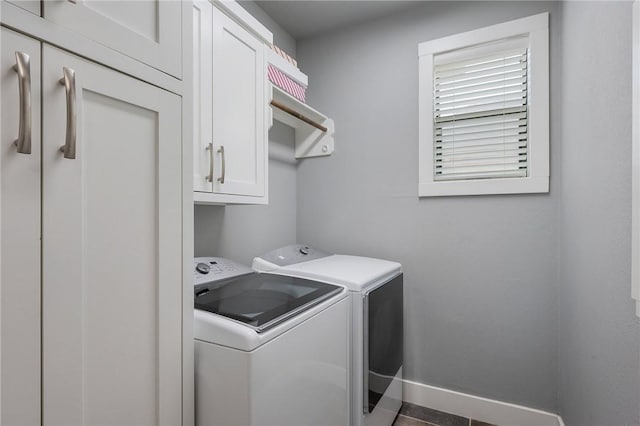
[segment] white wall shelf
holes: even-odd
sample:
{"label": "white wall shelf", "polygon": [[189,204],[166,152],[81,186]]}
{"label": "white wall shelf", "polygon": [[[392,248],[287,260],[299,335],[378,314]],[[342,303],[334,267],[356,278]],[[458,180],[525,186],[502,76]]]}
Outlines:
{"label": "white wall shelf", "polygon": [[272,100],[290,109],[295,111],[300,115],[326,128],[326,131],[321,130],[294,116],[275,106],[272,107],[273,116],[272,118],[285,124],[295,129],[295,158],[305,158],[331,155],[334,150],[334,141],[333,137],[335,129],[334,121],[326,116],[295,98],[271,83],[272,91]]}

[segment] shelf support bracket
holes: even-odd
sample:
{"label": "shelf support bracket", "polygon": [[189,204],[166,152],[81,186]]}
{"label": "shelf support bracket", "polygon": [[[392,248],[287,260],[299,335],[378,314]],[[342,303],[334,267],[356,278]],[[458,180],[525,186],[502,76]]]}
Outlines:
{"label": "shelf support bracket", "polygon": [[276,107],[298,119],[326,133],[328,128],[316,122],[279,102],[274,100],[269,103],[273,106]]}

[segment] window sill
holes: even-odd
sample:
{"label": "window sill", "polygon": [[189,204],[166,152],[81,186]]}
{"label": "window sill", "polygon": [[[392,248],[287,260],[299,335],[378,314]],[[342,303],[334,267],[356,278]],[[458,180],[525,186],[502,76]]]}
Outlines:
{"label": "window sill", "polygon": [[549,193],[549,177],[544,176],[542,177],[512,178],[484,180],[452,181],[428,182],[419,184],[419,197],[448,196],[481,195],[504,194]]}

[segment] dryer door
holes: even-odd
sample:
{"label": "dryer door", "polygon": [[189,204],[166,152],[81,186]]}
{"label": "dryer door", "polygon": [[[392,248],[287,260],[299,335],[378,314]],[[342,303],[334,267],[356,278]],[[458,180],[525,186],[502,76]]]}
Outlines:
{"label": "dryer door", "polygon": [[363,395],[364,399],[363,409],[365,414],[371,413],[382,397],[403,363],[403,275],[401,274],[386,283],[364,294],[364,369],[363,373],[364,383]]}

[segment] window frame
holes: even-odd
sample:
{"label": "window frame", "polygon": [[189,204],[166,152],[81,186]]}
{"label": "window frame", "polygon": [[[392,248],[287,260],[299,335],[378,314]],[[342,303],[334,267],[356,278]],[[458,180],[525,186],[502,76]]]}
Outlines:
{"label": "window frame", "polygon": [[[549,35],[548,31],[549,13],[544,13],[418,44],[419,67],[419,197],[439,196],[538,193],[549,193]],[[528,175],[524,177],[434,181],[433,93],[434,56],[440,54],[524,35],[528,37],[529,67],[528,150]]]}

